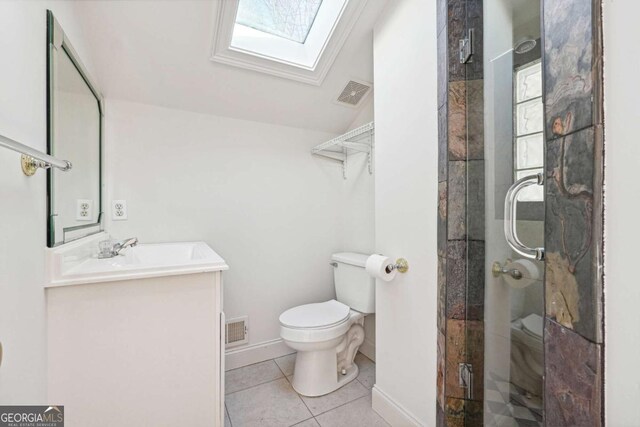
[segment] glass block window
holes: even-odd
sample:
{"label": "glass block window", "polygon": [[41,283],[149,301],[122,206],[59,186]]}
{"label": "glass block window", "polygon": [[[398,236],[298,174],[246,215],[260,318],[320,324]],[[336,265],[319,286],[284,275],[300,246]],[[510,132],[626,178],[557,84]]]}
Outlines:
{"label": "glass block window", "polygon": [[240,0],[236,19],[237,23],[257,30],[303,44],[308,36],[322,2],[322,0]]}
{"label": "glass block window", "polygon": [[[514,86],[514,163],[513,167],[515,180],[530,175],[543,172],[544,160],[544,144],[543,129],[544,125],[542,97],[542,76],[541,61],[536,61],[520,68],[515,71]],[[518,196],[518,201],[538,202],[544,199],[544,190],[543,186],[534,185],[522,190]]]}

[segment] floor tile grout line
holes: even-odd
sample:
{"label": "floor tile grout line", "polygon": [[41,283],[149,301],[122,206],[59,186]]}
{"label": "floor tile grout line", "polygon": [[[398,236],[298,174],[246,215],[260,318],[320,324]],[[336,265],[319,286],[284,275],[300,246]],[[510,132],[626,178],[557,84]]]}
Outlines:
{"label": "floor tile grout line", "polygon": [[[266,363],[267,362],[271,361],[277,365],[276,361],[275,363],[276,358],[272,358],[274,359],[269,359],[258,362],[253,363],[235,368],[231,369],[225,371],[225,374],[231,372],[253,366]],[[277,358],[289,356],[287,355],[283,356],[281,356]]]}
{"label": "floor tile grout line", "polygon": [[[309,411],[314,419],[318,416],[326,413],[338,408],[346,405],[364,397],[367,397],[367,395],[361,396],[346,402],[340,405],[317,414],[314,414],[308,406],[300,394],[296,392],[296,393],[305,406]],[[372,391],[364,385],[356,378],[353,379],[356,381],[362,386],[369,392]],[[285,377],[291,385],[291,382],[286,374]],[[283,374],[284,376],[284,370],[283,372],[279,365],[278,366]],[[307,420],[302,420],[305,421]]]}
{"label": "floor tile grout line", "polygon": [[[292,388],[294,392],[295,392],[297,396],[303,404],[308,411],[311,416],[311,418],[315,418],[313,413],[304,401],[299,393],[294,389],[293,388],[293,386],[291,382],[280,366],[275,361],[275,359],[273,359],[275,364],[276,364],[283,375],[284,377]],[[304,420],[300,422],[303,422],[307,420]]]}
{"label": "floor tile grout line", "polygon": [[344,403],[340,405],[325,411],[313,416],[315,418],[319,416],[323,415],[330,412],[347,405],[361,399],[368,397],[369,396],[365,395],[357,398]]}
{"label": "floor tile grout line", "polygon": [[[296,423],[298,424],[307,421],[312,418],[319,424],[317,417],[367,397],[367,394],[346,402],[342,404],[330,409],[317,414],[313,414],[300,394],[295,391],[295,388],[294,391],[300,400],[310,413],[311,417]],[[243,389],[237,390],[231,393],[225,394],[225,398],[239,392],[244,391],[273,382],[281,380],[283,377],[292,386],[291,382],[281,367],[277,363],[275,358],[266,361],[272,361],[276,365],[282,376],[277,378],[254,385]],[[357,377],[353,379],[356,381],[370,393],[373,390],[364,385]],[[229,421],[232,425],[231,414],[227,411]],[[266,362],[265,361],[252,364],[253,365]],[[226,408],[226,401],[225,403],[225,410]],[[372,361],[374,365],[376,363]],[[235,368],[240,369],[242,368]]]}
{"label": "floor tile grout line", "polygon": [[286,377],[279,377],[274,379],[273,379],[256,384],[252,386],[237,390],[233,392],[229,393],[225,393],[225,396],[229,396],[243,391],[249,390],[256,387],[280,380],[284,378],[286,379]]}

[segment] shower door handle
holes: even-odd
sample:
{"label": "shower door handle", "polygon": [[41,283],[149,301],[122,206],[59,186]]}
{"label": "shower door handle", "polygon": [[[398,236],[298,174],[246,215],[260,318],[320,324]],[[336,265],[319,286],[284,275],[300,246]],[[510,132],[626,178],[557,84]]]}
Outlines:
{"label": "shower door handle", "polygon": [[507,242],[512,249],[520,255],[526,258],[540,260],[544,260],[544,248],[530,248],[523,244],[518,237],[517,232],[517,197],[519,192],[523,189],[532,185],[544,185],[544,178],[543,174],[539,173],[538,174],[526,176],[516,181],[508,190],[505,198],[504,217],[504,231]]}

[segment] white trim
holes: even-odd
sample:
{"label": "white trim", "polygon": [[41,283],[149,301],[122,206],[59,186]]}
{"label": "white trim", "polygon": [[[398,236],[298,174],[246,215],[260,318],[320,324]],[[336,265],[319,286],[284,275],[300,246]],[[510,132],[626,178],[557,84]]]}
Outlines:
{"label": "white trim", "polygon": [[368,358],[375,362],[375,343],[372,342],[366,339],[365,339],[359,348],[359,351]]}
{"label": "white trim", "polygon": [[372,408],[377,413],[392,426],[410,427],[419,427],[424,426],[418,420],[401,406],[395,402],[375,384],[372,390]]}
{"label": "white trim", "polygon": [[368,0],[348,0],[328,39],[320,50],[320,54],[313,67],[306,67],[302,65],[296,65],[272,58],[262,57],[254,52],[249,52],[237,47],[232,47],[235,19],[239,0],[214,1],[214,27],[213,44],[210,58],[212,61],[247,69],[318,86],[322,83],[364,8]]}
{"label": "white trim", "polygon": [[253,364],[294,353],[295,351],[286,345],[282,339],[276,339],[264,342],[243,347],[243,348],[226,351],[225,364],[225,370],[230,370]]}

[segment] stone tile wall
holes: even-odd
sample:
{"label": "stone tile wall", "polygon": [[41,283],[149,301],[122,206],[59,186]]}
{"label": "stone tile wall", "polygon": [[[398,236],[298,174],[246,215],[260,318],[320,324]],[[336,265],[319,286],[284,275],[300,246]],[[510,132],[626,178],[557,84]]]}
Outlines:
{"label": "stone tile wall", "polygon": [[[545,301],[545,423],[550,426],[599,425],[603,424],[603,253],[603,157],[601,4],[591,0],[543,0],[543,46],[546,146]],[[438,276],[438,373],[437,426],[473,426],[483,424],[484,292],[484,166],[482,22],[482,0],[438,0],[438,120],[439,125]],[[475,382],[472,397],[468,400],[458,381],[458,366],[460,362],[473,363]],[[458,43],[467,33],[467,28],[474,28],[474,55],[472,64],[459,64]]]}

